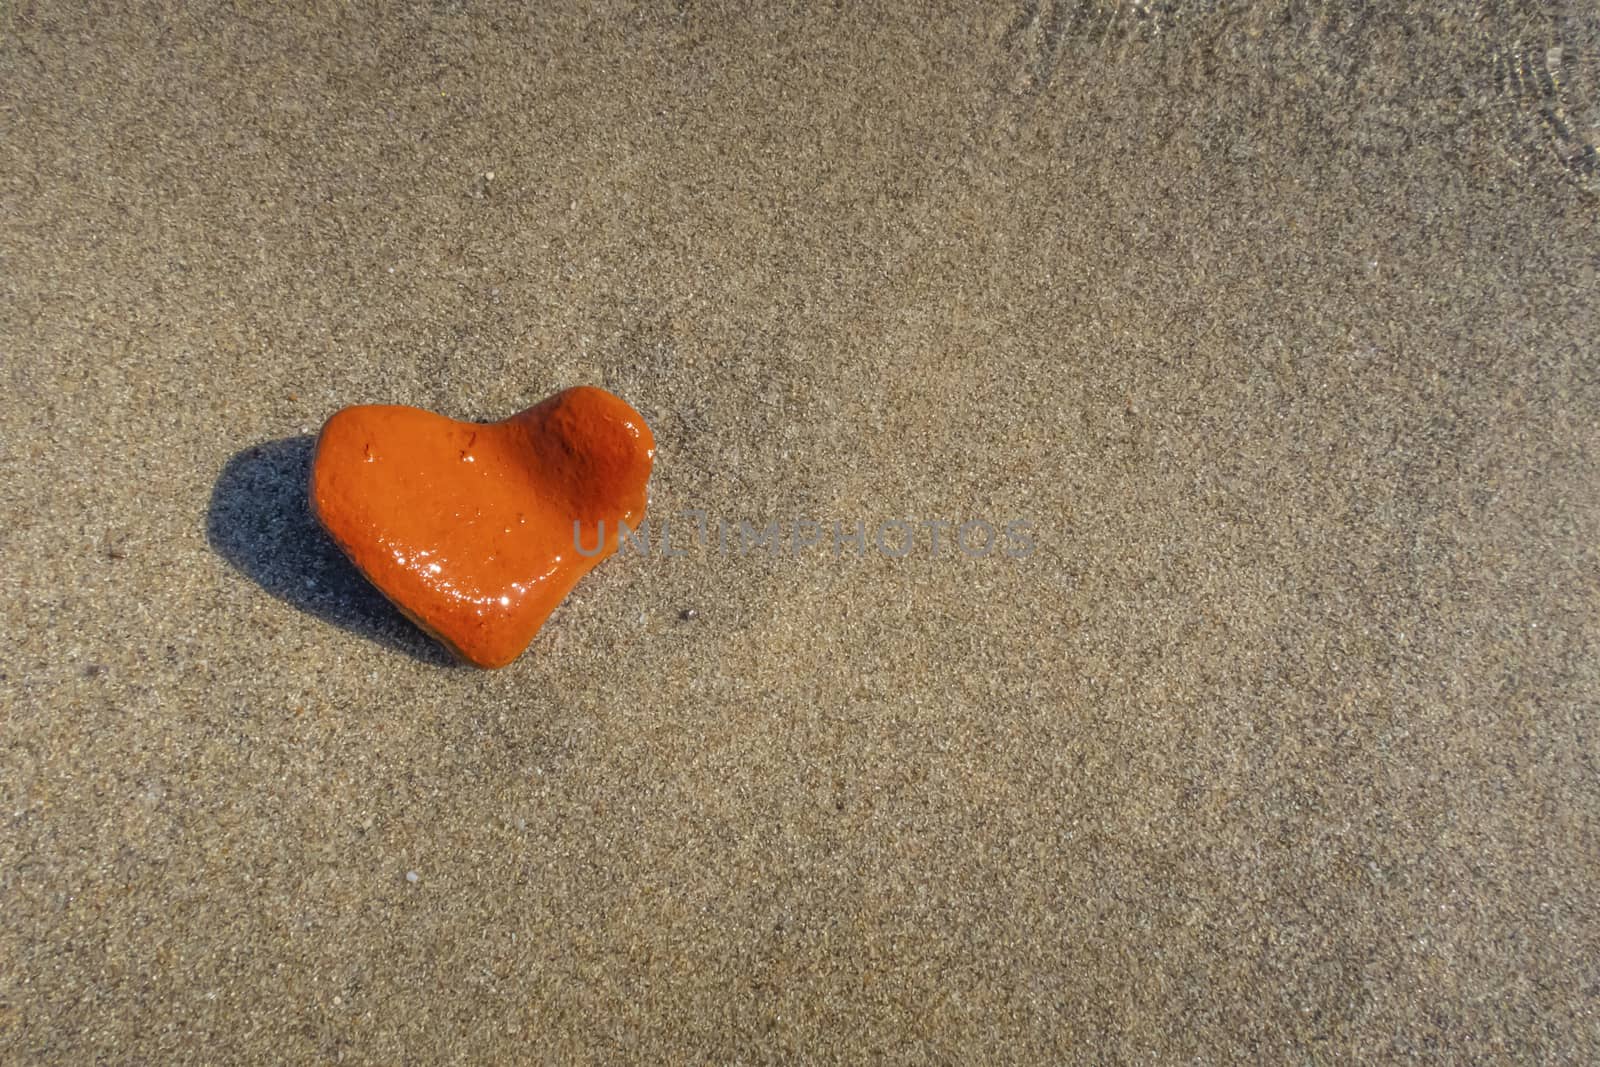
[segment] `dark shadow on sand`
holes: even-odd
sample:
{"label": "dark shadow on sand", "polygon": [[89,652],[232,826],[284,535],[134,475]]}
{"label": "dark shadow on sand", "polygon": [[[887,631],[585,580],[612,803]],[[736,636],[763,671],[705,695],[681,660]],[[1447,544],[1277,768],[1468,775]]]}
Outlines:
{"label": "dark shadow on sand", "polygon": [[207,515],[207,538],[214,551],[276,598],[347,630],[433,665],[453,666],[457,660],[409,621],[367,581],[315,521],[309,506],[308,482],[315,437],[304,435],[261,444],[236,453],[225,464],[214,486]]}

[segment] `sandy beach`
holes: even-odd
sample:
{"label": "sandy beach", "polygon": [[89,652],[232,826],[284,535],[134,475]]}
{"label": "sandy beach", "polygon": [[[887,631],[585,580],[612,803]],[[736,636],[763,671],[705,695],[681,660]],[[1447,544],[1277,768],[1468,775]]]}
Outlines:
{"label": "sandy beach", "polygon": [[[1600,18],[1589,4],[1088,3],[837,5],[308,5],[301,14],[196,6],[23,3],[0,6],[0,1040],[3,1063],[1595,1062],[1600,1055]],[[492,673],[454,664],[368,585],[318,529],[305,504],[313,435],[341,406],[387,402],[493,421],[578,383],[605,386],[646,416],[658,445],[649,512],[676,540],[609,560],[581,583],[515,665]]]}

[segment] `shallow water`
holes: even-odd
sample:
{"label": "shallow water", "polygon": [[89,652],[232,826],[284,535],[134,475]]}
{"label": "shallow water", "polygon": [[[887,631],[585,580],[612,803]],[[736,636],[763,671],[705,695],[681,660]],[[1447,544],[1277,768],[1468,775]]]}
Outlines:
{"label": "shallow water", "polygon": [[[1257,49],[1263,63],[1293,54],[1286,67],[1311,69],[1331,84],[1358,91],[1373,56],[1373,38],[1394,31],[1423,38],[1412,77],[1438,78],[1421,53],[1442,44],[1458,52],[1460,91],[1466,96],[1495,100],[1508,154],[1524,166],[1557,166],[1589,193],[1600,189],[1600,15],[1586,3],[1520,3],[1515,0],[1486,0],[1470,5],[1357,5],[1321,0],[1263,3],[1232,2],[1043,0],[1022,4],[1000,40],[1008,55],[1002,74],[1012,92],[1028,98],[1047,91],[1064,64],[1093,67],[1100,76],[1116,76],[1103,68],[1134,52],[1175,51],[1202,65],[1240,49]],[[1406,76],[1406,61],[1400,56],[1391,75]]]}

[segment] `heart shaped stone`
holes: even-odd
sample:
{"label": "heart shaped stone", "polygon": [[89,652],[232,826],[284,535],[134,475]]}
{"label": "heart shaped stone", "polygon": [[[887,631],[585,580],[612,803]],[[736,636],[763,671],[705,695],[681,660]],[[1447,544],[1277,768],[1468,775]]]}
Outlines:
{"label": "heart shaped stone", "polygon": [[335,413],[322,428],[313,461],[310,498],[316,518],[364,575],[408,617],[471,664],[496,668],[514,661],[577,582],[618,547],[620,526],[634,527],[644,514],[655,441],[643,419],[629,404],[601,389],[585,386],[565,390],[521,413],[494,424],[459,422],[431,412],[403,406],[354,406]]}

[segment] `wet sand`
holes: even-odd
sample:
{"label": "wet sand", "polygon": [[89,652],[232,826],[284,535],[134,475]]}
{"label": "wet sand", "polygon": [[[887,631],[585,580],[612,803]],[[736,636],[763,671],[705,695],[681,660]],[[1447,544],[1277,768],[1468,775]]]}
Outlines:
{"label": "wet sand", "polygon": [[[912,6],[757,16],[692,4],[536,14],[479,3],[299,16],[132,10],[89,17],[31,2],[0,11],[0,704],[0,1058],[7,1062],[963,1062],[1595,1059],[1600,1053],[1600,534],[1595,15],[1493,3],[1355,15],[1328,4],[1162,5],[1153,19],[1045,0],[953,14]],[[711,517],[706,542],[609,561],[581,584],[518,664],[494,674],[453,666],[358,578],[305,514],[309,435],[341,405],[387,401],[493,420],[576,383],[603,384],[645,413],[659,442],[652,515]],[[935,551],[928,525],[902,557],[879,552],[872,532],[894,523],[1033,522],[1030,553]],[[792,531],[797,515],[823,523],[829,540],[796,552],[719,547],[715,521]]]}

